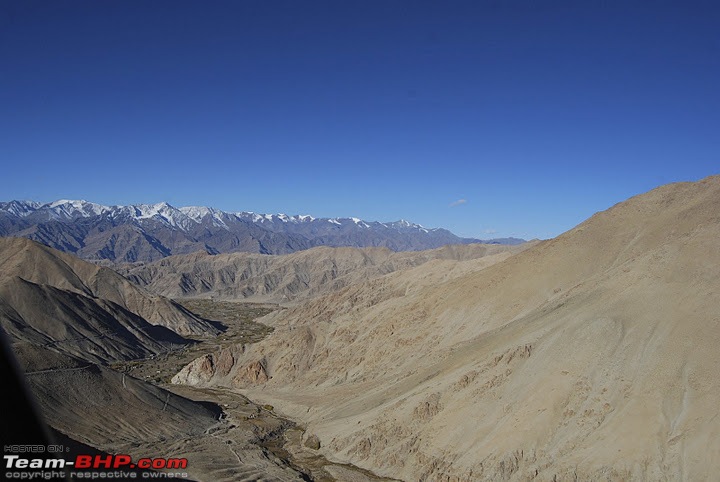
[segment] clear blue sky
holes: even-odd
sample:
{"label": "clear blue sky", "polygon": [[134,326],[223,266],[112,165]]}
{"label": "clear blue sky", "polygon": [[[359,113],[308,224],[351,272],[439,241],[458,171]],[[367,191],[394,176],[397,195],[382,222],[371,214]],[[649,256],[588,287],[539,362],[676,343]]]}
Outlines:
{"label": "clear blue sky", "polygon": [[464,236],[550,237],[565,231],[596,212],[658,185],[720,173],[720,7],[717,2],[632,2],[403,1],[69,1],[2,0],[0,12],[0,198],[48,201],[60,198],[85,199],[109,205],[165,201],[175,205],[208,205],[223,209],[322,216],[354,216],[382,222],[404,218],[432,227],[445,227]]}

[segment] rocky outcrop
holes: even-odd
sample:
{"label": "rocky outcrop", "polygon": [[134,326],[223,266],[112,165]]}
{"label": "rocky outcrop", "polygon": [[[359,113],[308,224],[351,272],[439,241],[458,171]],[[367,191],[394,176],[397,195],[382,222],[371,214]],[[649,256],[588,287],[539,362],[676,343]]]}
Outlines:
{"label": "rocky outcrop", "polygon": [[313,450],[318,450],[321,448],[321,444],[319,439],[316,434],[311,434],[306,438],[304,442],[304,446]]}
{"label": "rocky outcrop", "polygon": [[262,361],[255,361],[237,369],[235,377],[233,379],[233,385],[241,387],[247,385],[248,383],[253,384],[259,384],[267,382],[269,378],[264,365]]}
{"label": "rocky outcrop", "polygon": [[198,386],[221,385],[235,387],[242,387],[266,383],[269,379],[264,360],[251,361],[239,367],[235,365],[237,353],[243,351],[242,347],[231,347],[218,352],[204,355],[194,360],[186,366],[171,379],[172,383]]}

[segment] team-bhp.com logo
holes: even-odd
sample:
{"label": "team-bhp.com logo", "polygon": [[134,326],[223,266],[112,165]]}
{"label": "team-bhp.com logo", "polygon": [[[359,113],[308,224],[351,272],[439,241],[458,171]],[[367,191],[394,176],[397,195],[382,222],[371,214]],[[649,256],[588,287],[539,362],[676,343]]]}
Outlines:
{"label": "team-bhp.com logo", "polygon": [[[128,454],[96,455],[78,454],[73,461],[58,457],[35,458],[14,454],[4,454],[5,473],[6,479],[34,480],[73,479],[117,479],[121,480],[143,478],[188,478],[188,473],[182,470],[187,468],[188,462],[186,458],[141,458],[134,462]],[[164,472],[154,472],[162,469]]]}

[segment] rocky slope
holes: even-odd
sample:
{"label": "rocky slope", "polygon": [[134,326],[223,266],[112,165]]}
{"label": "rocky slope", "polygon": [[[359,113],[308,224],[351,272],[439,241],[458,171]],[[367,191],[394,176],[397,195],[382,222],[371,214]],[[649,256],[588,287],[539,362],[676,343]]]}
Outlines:
{"label": "rocky slope", "polygon": [[720,471],[720,455],[714,442],[719,435],[720,371],[720,201],[720,176],[696,182],[667,185],[633,198],[596,215],[565,234],[496,263],[449,271],[430,263],[356,284],[265,318],[276,330],[259,345],[237,347],[190,364],[174,378],[174,382],[231,386],[267,402],[304,423],[317,436],[324,455],[404,480],[710,480]]}
{"label": "rocky slope", "polygon": [[430,262],[472,260],[489,256],[507,257],[532,245],[527,243],[518,246],[477,244],[447,246],[433,250],[414,252],[394,252],[386,248],[331,248],[321,247],[287,255],[276,256],[241,253],[210,255],[203,253],[173,256],[151,263],[138,266],[117,266],[115,269],[136,283],[155,293],[174,298],[189,297],[211,297],[218,299],[265,301],[280,303],[293,302],[337,290],[361,280],[370,279]]}
{"label": "rocky slope", "polygon": [[[110,309],[113,313],[121,311],[129,312],[151,324],[163,327],[182,335],[210,335],[219,333],[216,327],[197,317],[179,305],[166,298],[155,295],[137,286],[108,268],[103,268],[23,238],[0,238],[0,288],[5,294],[0,299],[7,307],[8,313],[13,310],[24,313],[24,319],[48,324],[52,322],[53,312],[60,309],[50,302],[40,302],[41,299],[55,299],[66,298],[73,301],[61,302],[62,310],[76,311],[81,314],[84,309],[76,309],[78,303],[102,305],[103,310]],[[27,296],[15,293],[14,289],[23,289]],[[31,290],[38,298],[31,303]]]}

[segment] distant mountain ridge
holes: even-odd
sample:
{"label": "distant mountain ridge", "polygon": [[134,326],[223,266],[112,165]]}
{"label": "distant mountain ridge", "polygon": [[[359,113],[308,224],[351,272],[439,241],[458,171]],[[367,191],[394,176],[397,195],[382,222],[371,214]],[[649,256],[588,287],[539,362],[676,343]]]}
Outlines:
{"label": "distant mountain ridge", "polygon": [[517,238],[506,238],[486,240],[459,237],[443,228],[428,228],[403,220],[385,223],[354,218],[316,218],[308,215],[260,214],[249,212],[228,212],[204,206],[175,207],[165,202],[122,206],[107,206],[82,200],[60,200],[48,203],[15,200],[0,203],[0,236],[25,237],[89,260],[108,260],[114,262],[150,262],[172,255],[203,251],[213,254],[239,252],[267,254],[286,254],[319,246],[342,247],[386,247],[394,251],[409,251],[431,249],[450,244],[486,243],[491,244],[518,244],[525,241]]}

